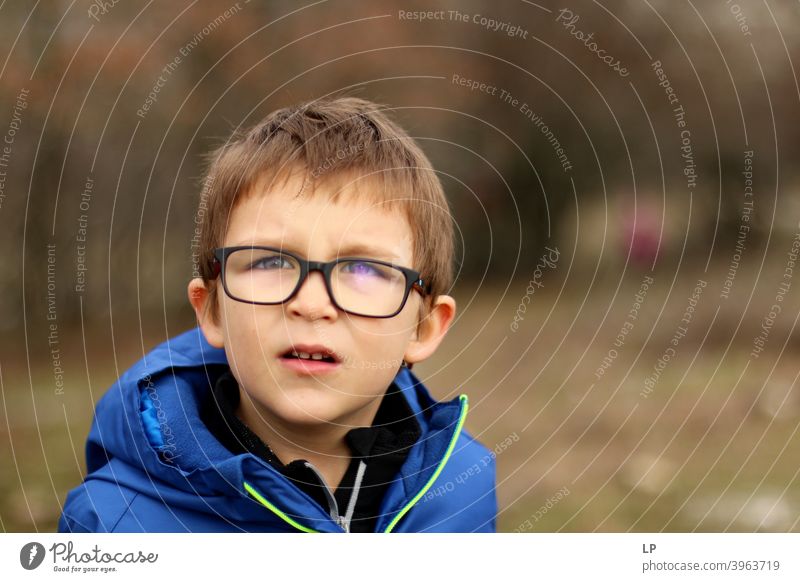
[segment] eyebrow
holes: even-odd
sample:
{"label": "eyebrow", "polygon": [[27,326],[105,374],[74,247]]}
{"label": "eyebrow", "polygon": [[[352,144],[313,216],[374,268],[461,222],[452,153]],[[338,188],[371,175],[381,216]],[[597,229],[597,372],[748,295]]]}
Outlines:
{"label": "eyebrow", "polygon": [[[386,260],[392,262],[397,262],[401,259],[394,253],[384,249],[360,242],[344,245],[340,248],[337,257],[360,256],[367,258],[373,258]],[[264,246],[276,248],[306,256],[298,250],[298,246],[285,242],[282,244],[266,240],[248,240],[243,242],[234,243],[229,246]]]}

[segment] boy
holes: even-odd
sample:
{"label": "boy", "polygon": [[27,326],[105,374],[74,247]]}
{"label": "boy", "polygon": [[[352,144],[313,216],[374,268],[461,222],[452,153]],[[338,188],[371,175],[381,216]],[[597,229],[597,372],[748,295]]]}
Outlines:
{"label": "boy", "polygon": [[436,403],[409,368],[433,354],[455,317],[455,300],[446,294],[452,283],[453,229],[442,187],[423,151],[375,104],[355,97],[310,102],[276,111],[246,133],[235,136],[212,155],[201,207],[201,276],[190,281],[187,292],[200,326],[160,345],[127,371],[99,402],[87,444],[87,479],[69,494],[59,524],[59,531],[446,532],[494,531],[496,511],[494,456],[462,429],[467,409],[467,395]]}

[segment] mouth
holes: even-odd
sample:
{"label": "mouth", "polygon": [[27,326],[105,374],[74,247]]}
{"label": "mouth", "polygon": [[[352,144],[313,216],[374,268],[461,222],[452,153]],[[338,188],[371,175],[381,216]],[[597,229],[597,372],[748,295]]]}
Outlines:
{"label": "mouth", "polygon": [[278,358],[281,364],[287,368],[296,372],[308,374],[322,373],[334,371],[340,367],[341,363],[340,359],[333,350],[325,346],[317,345],[296,344],[281,352]]}

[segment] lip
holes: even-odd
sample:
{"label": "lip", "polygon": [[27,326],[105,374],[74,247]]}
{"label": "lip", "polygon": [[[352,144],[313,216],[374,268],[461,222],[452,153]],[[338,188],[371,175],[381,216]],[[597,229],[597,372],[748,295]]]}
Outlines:
{"label": "lip", "polygon": [[[301,374],[308,375],[314,375],[331,373],[337,370],[341,367],[341,362],[334,350],[323,345],[319,344],[307,344],[297,343],[290,346],[281,352],[277,357],[281,365],[288,369]],[[297,352],[316,353],[324,353],[335,359],[335,362],[328,362],[321,360],[290,358],[284,358],[283,355],[292,349]]]}
{"label": "lip", "polygon": [[279,357],[291,350],[299,352],[314,353],[324,353],[335,359],[337,363],[341,360],[333,349],[321,344],[310,344],[296,343],[288,346],[284,351],[280,352]]}
{"label": "lip", "polygon": [[336,371],[341,367],[341,363],[337,362],[333,363],[325,362],[318,360],[290,359],[278,357],[280,364],[291,371],[306,375],[315,375],[331,373]]}

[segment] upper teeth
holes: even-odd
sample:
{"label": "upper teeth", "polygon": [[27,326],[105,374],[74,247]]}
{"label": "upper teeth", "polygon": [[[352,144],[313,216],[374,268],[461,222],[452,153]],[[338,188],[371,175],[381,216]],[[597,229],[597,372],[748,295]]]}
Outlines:
{"label": "upper teeth", "polygon": [[308,354],[310,353],[293,351],[292,354],[297,357],[305,359],[309,359],[320,360],[324,358],[324,354],[320,353]]}

